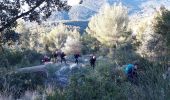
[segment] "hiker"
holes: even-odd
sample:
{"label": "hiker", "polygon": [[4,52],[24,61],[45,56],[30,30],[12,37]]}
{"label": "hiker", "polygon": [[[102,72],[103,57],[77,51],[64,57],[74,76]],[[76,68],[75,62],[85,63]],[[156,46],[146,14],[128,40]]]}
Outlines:
{"label": "hiker", "polygon": [[58,60],[58,58],[61,54],[62,53],[58,50],[56,50],[53,55],[53,56],[55,60],[56,63]]}
{"label": "hiker", "polygon": [[66,62],[65,56],[66,56],[64,52],[63,51],[60,55],[61,60],[61,64],[64,60],[65,64]]}
{"label": "hiker", "polygon": [[136,85],[138,85],[138,81],[139,83],[137,76],[137,70],[139,67],[138,68],[138,63],[136,62],[133,64],[128,64],[121,66],[117,66],[113,68],[112,72],[112,76],[111,76],[114,81],[118,84],[120,85],[122,82],[127,81],[132,83]]}
{"label": "hiker", "polygon": [[78,59],[80,56],[79,52],[78,54],[77,52],[75,55],[74,53],[75,63],[79,64],[78,63]]}
{"label": "hiker", "polygon": [[125,65],[124,72],[125,70],[125,74],[128,79],[130,78],[134,78],[136,76],[136,72],[138,65],[137,63],[133,64],[129,64]]}
{"label": "hiker", "polygon": [[50,58],[46,55],[45,55],[42,60],[43,64],[44,63],[50,62]]}
{"label": "hiker", "polygon": [[93,54],[90,58],[90,63],[91,67],[93,67],[94,70],[95,66],[96,56],[94,55]]}

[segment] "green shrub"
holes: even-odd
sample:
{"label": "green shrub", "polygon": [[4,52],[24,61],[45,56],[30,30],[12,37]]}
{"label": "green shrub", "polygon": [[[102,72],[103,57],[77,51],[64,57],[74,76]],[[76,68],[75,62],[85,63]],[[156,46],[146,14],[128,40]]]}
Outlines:
{"label": "green shrub", "polygon": [[99,51],[100,46],[100,42],[98,41],[96,41],[98,40],[94,38],[87,34],[83,34],[85,35],[82,35],[81,41],[83,46],[82,49],[82,53],[85,54]]}
{"label": "green shrub", "polygon": [[[95,70],[91,70],[93,69],[91,68],[82,69],[81,73],[76,74],[71,78],[69,87],[67,88],[65,93],[67,98],[70,100],[89,100],[93,99],[102,100],[111,100],[109,99],[116,100],[120,99],[127,100],[125,99],[138,100],[152,100],[168,99],[169,97],[170,90],[168,88],[170,87],[169,84],[168,80],[163,79],[162,75],[167,69],[167,65],[161,64],[158,62],[150,62],[147,60],[138,56],[132,56],[132,55],[128,57],[123,59],[123,56],[122,59],[121,64],[125,64],[136,61],[136,59],[138,59],[139,65],[138,73],[138,77],[134,78],[133,81],[127,80],[121,81],[118,83],[114,82],[116,81],[111,77],[114,75],[113,69],[117,66],[115,62],[111,62],[112,60],[98,62],[97,66],[96,66]],[[124,61],[126,60],[132,58],[130,57],[135,57],[128,61]]]}
{"label": "green shrub", "polygon": [[162,38],[165,43],[166,43],[167,47],[170,47],[170,27],[169,29],[170,25],[170,11],[164,7],[161,7],[160,11],[158,12],[157,13],[157,14],[154,19],[154,23],[153,28],[154,32],[161,35],[163,38]]}
{"label": "green shrub", "polygon": [[0,55],[0,64],[1,62],[0,68],[6,67],[10,68],[8,67],[15,67],[13,66],[22,67],[20,66],[24,67],[28,66],[39,65],[40,63],[40,59],[42,58],[42,54],[38,53],[35,51],[28,50],[24,51],[10,50],[6,49],[3,53],[3,54]]}
{"label": "green shrub", "polygon": [[34,73],[35,72],[31,72],[29,73],[13,73],[5,75],[2,79],[4,79],[4,81],[0,84],[3,84],[2,89],[0,91],[1,93],[6,94],[10,94],[15,98],[20,98],[23,94],[24,96],[25,91],[30,90],[28,91],[32,91],[37,90],[42,91],[42,87],[43,89],[45,84],[45,79],[47,78],[46,73],[42,72],[38,72]]}
{"label": "green shrub", "polygon": [[113,67],[113,63],[103,62],[99,62],[96,67],[95,70],[92,70],[92,68],[85,68],[81,70],[81,73],[77,73],[71,77],[70,81],[70,85],[69,86],[66,90],[66,98],[68,98],[70,100],[100,100],[117,99],[126,99],[122,96],[118,95],[119,87],[117,87],[117,86],[111,78],[111,71]]}

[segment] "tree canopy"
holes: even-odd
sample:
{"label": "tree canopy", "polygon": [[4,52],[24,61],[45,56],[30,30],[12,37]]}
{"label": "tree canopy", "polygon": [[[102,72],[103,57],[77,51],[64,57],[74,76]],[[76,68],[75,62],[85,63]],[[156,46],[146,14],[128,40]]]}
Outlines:
{"label": "tree canopy", "polygon": [[65,46],[68,46],[68,43],[65,42],[69,42],[69,46],[75,43],[73,40],[72,42],[73,39],[77,40],[76,43],[77,43],[77,42],[80,38],[80,33],[78,31],[77,27],[68,26],[61,23],[58,25],[47,34],[44,34],[42,38],[43,44],[47,52],[48,51],[54,51],[56,49],[61,49]]}
{"label": "tree canopy", "polygon": [[44,19],[48,18],[51,14],[52,11],[57,10],[69,10],[70,6],[69,5],[68,6],[66,1],[58,0],[1,0],[0,3],[0,32],[4,31],[5,29],[9,29],[15,26],[16,26],[17,22],[16,24],[17,19],[22,18],[26,20],[41,22],[42,19]]}
{"label": "tree canopy", "polygon": [[92,17],[88,25],[87,33],[93,36],[94,37],[103,44],[105,44],[109,46],[112,46],[116,44],[116,43],[121,41],[124,40],[124,36],[123,36],[126,30],[126,28],[128,24],[128,12],[126,7],[125,7],[121,4],[116,4],[112,6],[108,5],[103,6],[99,13]]}
{"label": "tree canopy", "polygon": [[153,28],[155,33],[160,34],[163,38],[167,46],[170,47],[170,27],[169,29],[170,25],[170,11],[164,7],[162,6],[159,11],[159,13],[158,11],[154,19],[154,23]]}

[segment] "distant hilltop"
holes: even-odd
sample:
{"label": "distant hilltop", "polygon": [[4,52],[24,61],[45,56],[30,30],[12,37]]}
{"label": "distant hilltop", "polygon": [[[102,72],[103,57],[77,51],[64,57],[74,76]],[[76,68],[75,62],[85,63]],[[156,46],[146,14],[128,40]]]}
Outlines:
{"label": "distant hilltop", "polygon": [[170,8],[170,0],[83,0],[83,3],[78,5],[72,6],[72,7],[69,12],[64,12],[66,11],[60,12],[54,12],[52,16],[51,16],[49,20],[51,19],[52,21],[56,20],[54,21],[65,20],[88,20],[94,15],[98,12],[102,5],[108,3],[108,4],[121,3],[126,6],[129,10],[129,14],[136,14],[134,13],[139,12],[143,10],[144,9],[150,10],[151,9],[156,8],[162,5],[164,5],[168,7],[166,8]]}

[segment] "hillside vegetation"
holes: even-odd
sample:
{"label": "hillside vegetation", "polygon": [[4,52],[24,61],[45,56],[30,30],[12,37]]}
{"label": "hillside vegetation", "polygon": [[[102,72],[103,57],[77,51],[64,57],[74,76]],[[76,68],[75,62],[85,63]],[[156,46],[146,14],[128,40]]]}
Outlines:
{"label": "hillside vegetation", "polygon": [[[15,100],[19,99],[24,100],[168,100],[170,97],[170,67],[170,38],[169,40],[170,32],[170,11],[163,6],[152,14],[152,16],[143,16],[146,14],[144,13],[132,19],[128,14],[128,8],[120,3],[111,5],[107,4],[102,7],[99,12],[90,19],[88,23],[88,27],[83,31],[80,29],[86,22],[81,23],[77,22],[80,27],[75,24],[71,24],[74,22],[66,23],[54,23],[53,25],[41,24],[25,21],[21,19],[17,20],[17,27],[12,27],[11,30],[5,30],[1,33],[5,34],[1,40],[0,49],[0,99],[5,100]],[[125,75],[123,67],[127,64],[138,62],[139,67],[137,70],[137,76],[129,80]],[[60,63],[60,59],[56,60],[54,58],[54,54],[56,50],[60,50],[66,53],[66,63]],[[92,54],[96,55],[97,58],[94,70],[90,65],[89,61]],[[49,63],[45,64],[40,62],[45,54],[51,58]],[[74,54],[80,53],[79,64],[74,64]]]}

